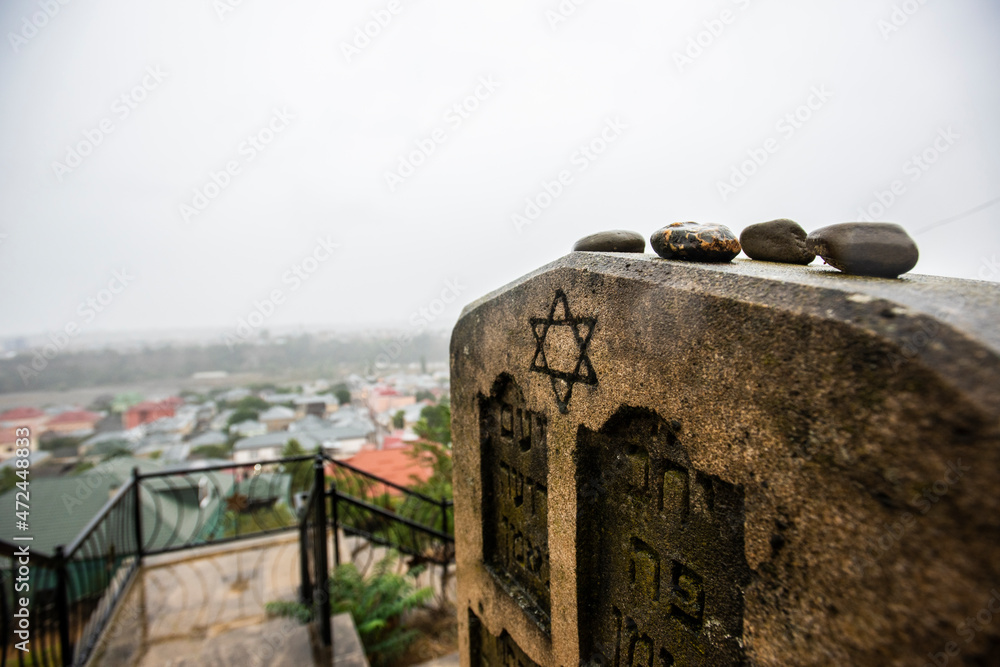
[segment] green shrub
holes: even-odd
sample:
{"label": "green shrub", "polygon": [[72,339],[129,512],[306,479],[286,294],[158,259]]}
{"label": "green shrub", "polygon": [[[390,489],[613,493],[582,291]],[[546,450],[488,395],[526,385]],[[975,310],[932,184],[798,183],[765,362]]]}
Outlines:
{"label": "green shrub", "polygon": [[268,614],[273,616],[288,617],[294,618],[301,623],[309,623],[312,619],[312,609],[309,607],[299,602],[287,601],[272,601],[265,604],[265,609]]}
{"label": "green shrub", "polygon": [[[410,455],[424,466],[432,468],[432,476],[424,482],[415,476],[411,476],[410,488],[428,497],[449,501],[453,500],[451,446],[425,441],[415,443]],[[454,535],[453,506],[449,505],[443,515],[440,505],[426,501],[415,496],[408,496],[396,510],[399,515],[441,532]],[[397,543],[409,547],[424,556],[446,557],[451,546],[443,543],[438,539],[397,522],[394,526]]]}
{"label": "green shrub", "polygon": [[392,659],[403,653],[420,633],[402,626],[401,619],[405,613],[421,606],[431,598],[433,593],[430,587],[416,589],[414,581],[418,571],[414,570],[405,575],[392,572],[398,558],[394,553],[377,563],[371,576],[365,579],[353,563],[344,564],[334,570],[330,584],[332,613],[351,612],[370,662],[377,667],[389,664]]}
{"label": "green shrub", "polygon": [[[353,563],[343,564],[332,571],[329,585],[332,614],[347,612],[351,614],[372,667],[386,667],[395,658],[403,654],[420,633],[402,626],[402,618],[405,613],[421,606],[434,595],[430,587],[416,588],[415,579],[419,571],[414,570],[404,575],[392,571],[398,560],[397,554],[391,554],[377,563],[371,575],[365,578]],[[268,614],[297,618],[301,623],[312,619],[312,610],[303,604],[291,602],[269,602],[265,607]]]}

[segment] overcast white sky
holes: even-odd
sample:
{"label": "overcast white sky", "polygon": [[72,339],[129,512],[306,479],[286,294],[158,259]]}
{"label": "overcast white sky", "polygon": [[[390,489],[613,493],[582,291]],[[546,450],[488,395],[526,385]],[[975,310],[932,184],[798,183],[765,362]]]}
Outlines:
{"label": "overcast white sky", "polygon": [[[89,332],[194,327],[232,328],[275,290],[283,297],[263,326],[403,324],[457,282],[461,294],[433,323],[447,328],[465,303],[569,251],[576,238],[601,229],[632,228],[646,236],[668,222],[690,220],[728,224],[733,230],[778,217],[794,218],[808,230],[853,219],[876,203],[874,218],[903,224],[921,247],[917,273],[1000,280],[1000,204],[995,203],[947,224],[925,229],[1000,198],[1000,5],[996,0],[842,0],[822,3],[785,0],[670,1],[632,0],[497,1],[431,0],[330,3],[311,0],[174,0],[150,4],[128,0],[7,0],[0,12],[0,260],[0,335],[54,331],[72,322]],[[531,223],[517,230],[511,216],[525,213],[526,198],[548,204],[542,184],[567,170],[569,183]],[[301,285],[289,271],[317,249],[318,237],[340,245]],[[419,143],[435,150],[391,192],[386,177]],[[239,168],[202,211],[182,213],[230,161]],[[80,308],[124,269],[129,284],[94,316]],[[768,159],[724,198],[720,188],[747,159]],[[375,16],[387,23],[358,48],[345,49]],[[480,97],[465,119],[449,109],[477,91]],[[577,152],[603,134],[612,140],[600,155]],[[271,141],[258,150],[245,141],[257,134]],[[932,164],[911,161],[926,152]]]}

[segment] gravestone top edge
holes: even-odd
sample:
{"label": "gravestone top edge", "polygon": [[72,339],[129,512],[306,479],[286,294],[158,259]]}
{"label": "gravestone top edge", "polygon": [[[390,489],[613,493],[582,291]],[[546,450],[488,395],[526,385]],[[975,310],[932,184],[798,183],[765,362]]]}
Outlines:
{"label": "gravestone top edge", "polygon": [[[663,259],[651,254],[572,252],[521,277],[467,304],[462,312],[456,329],[479,308],[540,276],[560,271],[589,272],[610,277],[644,282],[652,286],[704,293],[745,302],[777,307],[829,319],[835,318],[841,308],[857,314],[859,306],[875,315],[892,310],[894,315],[925,316],[944,322],[1000,357],[1000,329],[995,325],[1000,319],[1000,283],[914,274],[892,279],[848,275],[830,267],[813,265],[806,266],[737,259],[728,263],[699,263]],[[807,293],[820,295],[804,306],[800,296]]]}

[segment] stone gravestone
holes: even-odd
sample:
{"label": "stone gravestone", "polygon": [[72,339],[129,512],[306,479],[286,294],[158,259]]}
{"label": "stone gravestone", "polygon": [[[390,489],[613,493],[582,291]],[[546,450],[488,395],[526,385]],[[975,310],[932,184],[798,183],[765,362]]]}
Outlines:
{"label": "stone gravestone", "polygon": [[996,665],[1000,657],[1000,285],[917,276],[894,280],[844,276],[830,269],[741,261],[723,265],[689,264],[635,254],[573,253],[468,306],[452,335],[451,358],[460,642],[462,665],[774,665]]}

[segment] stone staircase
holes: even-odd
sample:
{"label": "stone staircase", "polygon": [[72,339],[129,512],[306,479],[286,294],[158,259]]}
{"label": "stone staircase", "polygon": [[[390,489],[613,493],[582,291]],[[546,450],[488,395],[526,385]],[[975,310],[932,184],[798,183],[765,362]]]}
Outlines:
{"label": "stone staircase", "polygon": [[[116,666],[131,667],[303,667],[314,665],[349,667],[369,667],[360,639],[349,613],[333,616],[334,649],[322,649],[310,626],[301,624],[293,619],[268,617],[264,604],[276,600],[297,600],[299,593],[299,547],[297,534],[289,533],[146,558],[141,570],[121,601],[88,665],[92,667]],[[421,667],[458,667],[458,653],[424,663]],[[342,558],[350,558],[355,538],[341,538]],[[418,585],[439,585],[438,576],[425,571]],[[386,550],[374,547],[366,560],[377,561]],[[454,596],[454,578],[447,588]]]}
{"label": "stone staircase", "polygon": [[[296,667],[333,664],[330,653],[314,652],[309,627],[289,618],[269,618],[263,606],[273,600],[297,599],[299,558],[297,534],[290,534],[148,558],[115,614],[90,663],[93,667],[109,665],[133,667]],[[363,665],[364,656],[350,617],[335,622],[335,642],[344,665]]]}

